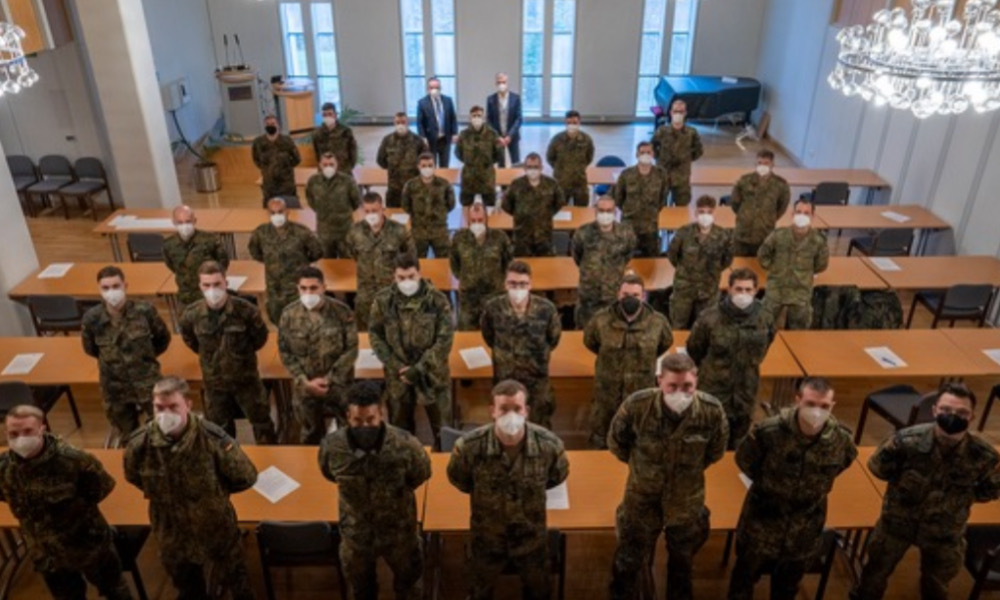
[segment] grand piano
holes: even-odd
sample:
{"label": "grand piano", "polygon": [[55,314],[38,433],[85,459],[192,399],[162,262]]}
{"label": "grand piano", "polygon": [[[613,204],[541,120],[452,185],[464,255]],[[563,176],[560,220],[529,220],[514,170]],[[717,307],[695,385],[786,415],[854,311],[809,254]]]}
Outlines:
{"label": "grand piano", "polygon": [[761,94],[761,83],[753,78],[710,76],[664,76],[654,90],[654,95],[657,105],[652,108],[658,124],[661,118],[666,119],[672,102],[677,99],[685,100],[687,107],[687,120],[712,121],[728,115],[741,115],[743,123],[750,123],[750,113],[758,108]]}

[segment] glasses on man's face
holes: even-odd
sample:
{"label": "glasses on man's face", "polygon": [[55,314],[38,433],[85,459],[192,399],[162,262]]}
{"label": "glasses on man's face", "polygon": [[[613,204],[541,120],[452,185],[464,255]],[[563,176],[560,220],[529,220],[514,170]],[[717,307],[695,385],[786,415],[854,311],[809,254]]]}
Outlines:
{"label": "glasses on man's face", "polygon": [[530,285],[530,281],[521,281],[507,280],[506,283],[507,288],[512,289],[528,289]]}

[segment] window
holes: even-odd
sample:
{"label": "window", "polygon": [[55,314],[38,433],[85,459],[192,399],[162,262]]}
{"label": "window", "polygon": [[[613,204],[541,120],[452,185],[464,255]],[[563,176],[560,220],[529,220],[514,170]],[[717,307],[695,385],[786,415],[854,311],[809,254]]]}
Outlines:
{"label": "window", "polygon": [[339,105],[341,101],[339,79],[338,59],[332,3],[326,2],[306,3],[308,10],[303,10],[303,2],[282,2],[279,7],[287,77],[298,77],[315,78],[317,89],[316,100],[318,105],[327,102],[333,102]]}
{"label": "window", "polygon": [[[523,0],[522,47],[522,75],[521,88],[523,113],[528,116],[558,115],[572,108],[572,78],[574,66],[575,29],[576,19],[576,0]],[[550,29],[545,26],[550,20],[552,24]]]}
{"label": "window", "polygon": [[316,59],[317,89],[322,102],[333,102],[339,106],[341,102],[336,48],[332,5],[324,3],[315,3],[311,5]]}
{"label": "window", "polygon": [[545,9],[544,0],[524,0],[522,64],[522,108],[523,114],[531,116],[540,116],[542,112],[542,87],[544,72],[544,35]]}
{"label": "window", "polygon": [[553,17],[552,58],[549,115],[563,113],[572,107],[572,78],[574,58],[575,10],[575,0],[554,0]]}
{"label": "window", "polygon": [[286,63],[286,71],[289,77],[307,77],[309,73],[301,4],[281,4],[281,12]]}
{"label": "window", "polygon": [[[408,113],[415,116],[417,102],[425,95],[425,81],[431,74],[441,79],[442,93],[456,99],[456,70],[454,0],[430,0],[429,14],[425,12],[424,0],[400,0],[404,59],[405,96]],[[433,70],[429,72],[427,64],[433,65]],[[426,46],[426,40],[431,40],[430,44]]]}
{"label": "window", "polygon": [[674,0],[674,14],[669,67],[669,73],[673,75],[684,75],[690,73],[691,56],[692,52],[694,27],[696,15],[696,0]]}
{"label": "window", "polygon": [[655,104],[654,90],[660,79],[664,49],[664,28],[668,21],[668,8],[672,9],[672,22],[670,34],[668,73],[674,75],[681,75],[689,73],[692,53],[694,29],[697,10],[697,0],[668,0],[654,0],[645,0],[640,52],[638,86],[636,101],[636,114],[640,116],[648,115],[650,107]]}

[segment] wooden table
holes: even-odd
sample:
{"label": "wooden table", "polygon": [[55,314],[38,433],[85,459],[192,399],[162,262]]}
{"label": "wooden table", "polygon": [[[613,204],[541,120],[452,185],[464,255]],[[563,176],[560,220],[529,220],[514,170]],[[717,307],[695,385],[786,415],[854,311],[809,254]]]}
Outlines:
{"label": "wooden table", "polygon": [[[888,285],[869,266],[861,257],[848,257],[832,256],[829,260],[828,269],[814,277],[814,286],[839,286],[854,285],[863,290],[887,289]],[[720,289],[724,290],[728,289],[729,276],[732,270],[739,268],[748,268],[757,274],[760,288],[766,289],[768,272],[760,265],[758,258],[740,257],[735,257],[732,266],[723,272],[720,279]]]}
{"label": "wooden table", "polygon": [[[927,232],[931,230],[949,229],[951,225],[923,207],[915,205],[849,205],[847,206],[816,206],[816,214],[826,222],[830,229],[871,229],[875,230],[888,229],[914,229],[916,236],[913,254],[924,255],[928,238]],[[908,220],[901,222],[886,217],[882,214],[890,211],[906,216]]]}
{"label": "wooden table", "polygon": [[[123,254],[119,238],[119,234],[138,233],[154,233],[167,234],[176,232],[174,227],[153,228],[118,226],[112,225],[116,218],[127,216],[133,216],[140,219],[171,219],[173,210],[164,209],[132,209],[126,208],[116,210],[91,231],[109,238],[114,261],[119,262],[123,261]],[[231,209],[217,208],[196,209],[197,227],[205,231],[216,232],[222,232],[222,224]]]}
{"label": "wooden table", "polygon": [[[671,206],[662,208],[658,216],[658,226],[659,230],[675,231],[686,225],[695,221],[696,207],[694,201],[686,207]],[[732,229],[736,226],[736,215],[730,206],[719,206],[714,210],[715,226]],[[790,206],[776,224],[777,227],[786,227],[792,225],[792,207]],[[821,217],[815,216],[812,223],[814,228],[822,230],[830,228]]]}
{"label": "wooden table", "polygon": [[80,337],[0,337],[0,371],[17,355],[29,353],[44,353],[43,357],[29,373],[18,375],[0,375],[0,381],[21,381],[33,386],[87,384],[97,383],[99,378],[97,360],[85,354]]}
{"label": "wooden table", "polygon": [[1000,330],[992,328],[951,328],[938,330],[963,352],[968,361],[975,364],[977,368],[981,368],[987,375],[995,377],[1000,374],[1000,364],[996,363],[985,354],[984,350],[995,350],[1000,349]]}
{"label": "wooden table", "polygon": [[36,276],[45,268],[39,268],[8,292],[8,296],[18,300],[31,296],[47,296],[64,295],[82,299],[100,299],[100,292],[96,274],[103,268],[110,265],[119,267],[124,273],[129,295],[135,297],[149,297],[156,296],[161,288],[173,275],[164,263],[97,263],[79,262],[74,264],[63,277],[41,279]]}
{"label": "wooden table", "polygon": [[990,256],[913,256],[891,258],[901,269],[897,271],[884,271],[875,266],[869,257],[862,258],[873,272],[886,282],[892,289],[903,290],[945,289],[958,284],[987,284],[995,287],[1000,286],[1000,259]]}
{"label": "wooden table", "polygon": [[[201,382],[203,378],[198,355],[185,345],[180,335],[176,334],[172,339],[169,347],[158,359],[161,366],[161,372],[165,375],[177,375],[190,382]],[[266,380],[289,379],[289,374],[282,366],[279,370],[276,365],[280,365],[278,354],[277,334],[272,332],[264,346],[257,352],[258,370],[262,379]]]}
{"label": "wooden table", "polygon": [[[593,208],[589,207],[565,206],[559,211],[569,213],[571,219],[565,220],[553,220],[553,229],[557,231],[574,231],[586,224],[595,221],[595,212]],[[513,216],[504,212],[495,212],[488,216],[488,226],[492,228],[508,231],[513,231]]]}

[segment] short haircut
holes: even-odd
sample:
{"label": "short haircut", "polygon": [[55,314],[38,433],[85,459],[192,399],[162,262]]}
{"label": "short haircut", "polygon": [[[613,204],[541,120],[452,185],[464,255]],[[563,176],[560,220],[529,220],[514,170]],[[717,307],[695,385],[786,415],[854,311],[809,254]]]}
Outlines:
{"label": "short haircut", "polygon": [[757,158],[761,158],[766,159],[773,161],[775,157],[774,151],[763,149],[757,152]]}
{"label": "short haircut", "polygon": [[432,82],[438,82],[440,85],[440,80],[437,76],[433,76],[427,79],[427,83],[429,84]]}
{"label": "short haircut", "polygon": [[661,356],[657,361],[656,374],[660,375],[665,372],[678,373],[697,372],[697,366],[691,357],[686,354],[677,352],[673,353],[667,353]]}
{"label": "short haircut", "polygon": [[834,390],[828,379],[821,377],[810,376],[804,378],[799,384],[797,390],[800,395],[807,388],[811,389],[819,394],[825,396]]}
{"label": "short haircut", "polygon": [[287,201],[282,196],[276,196],[271,198],[267,201],[268,209],[271,203],[281,203],[282,207],[287,209]]}
{"label": "short haircut", "polygon": [[432,153],[428,152],[422,152],[418,157],[418,161],[429,160],[433,161],[434,160],[434,156]]}
{"label": "short haircut", "polygon": [[373,380],[356,380],[350,387],[348,391],[348,404],[359,407],[376,406],[380,404],[381,398],[381,385],[377,382]]}
{"label": "short haircut", "polygon": [[524,261],[520,260],[512,260],[508,265],[506,269],[506,273],[514,273],[526,275],[530,277],[532,275],[532,271],[530,265]]}
{"label": "short haircut", "polygon": [[167,375],[158,380],[155,384],[153,390],[153,396],[167,396],[179,393],[187,398],[190,389],[186,380],[176,375]]}
{"label": "short haircut", "polygon": [[484,204],[480,203],[474,203],[469,207],[468,211],[469,217],[474,213],[478,215],[483,215],[484,217],[488,217],[488,213],[486,208]]}
{"label": "short haircut", "polygon": [[362,203],[367,204],[382,203],[382,197],[379,193],[370,191],[364,194],[362,198]]}
{"label": "short haircut", "polygon": [[272,113],[265,114],[264,121],[273,120],[277,121],[278,120],[276,115]]}
{"label": "short haircut", "polygon": [[977,402],[974,392],[963,383],[954,382],[941,385],[934,403],[936,405],[942,395],[947,394],[963,399],[968,400],[972,408],[975,409]]}
{"label": "short haircut", "polygon": [[406,112],[402,111],[395,113],[394,118],[407,118],[408,120],[408,116]]}
{"label": "short haircut", "polygon": [[334,153],[330,152],[324,152],[321,156],[320,158],[329,160],[331,159],[336,161],[337,159],[336,155]]}
{"label": "short haircut", "polygon": [[611,196],[607,195],[603,195],[598,197],[595,201],[595,205],[603,201],[609,201],[613,203],[616,203],[615,199]]}
{"label": "short haircut", "polygon": [[420,266],[417,258],[413,253],[405,252],[397,255],[394,260],[394,268],[397,270],[407,270],[413,268],[417,269],[419,272]]}
{"label": "short haircut", "polygon": [[640,285],[645,291],[645,286],[644,279],[639,275],[634,272],[627,272],[622,278],[619,288],[622,285]]}
{"label": "short haircut", "polygon": [[472,113],[481,112],[485,112],[483,108],[484,107],[482,107],[478,105],[473,105],[475,106],[472,106],[469,112]]}
{"label": "short haircut", "polygon": [[209,275],[220,274],[225,277],[226,273],[225,269],[218,261],[206,261],[199,267],[198,272],[199,275]]}
{"label": "short haircut", "polygon": [[526,386],[517,380],[511,379],[506,379],[497,383],[492,389],[491,396],[494,402],[497,397],[511,397],[521,393],[523,394],[527,400],[528,394]]}
{"label": "short haircut", "polygon": [[759,280],[757,275],[753,270],[743,267],[741,268],[733,269],[730,273],[728,281],[730,288],[737,280],[752,280],[755,288],[759,286]]}
{"label": "short haircut", "polygon": [[336,113],[337,112],[337,108],[335,104],[331,102],[325,102],[321,107],[321,111],[332,111]]}
{"label": "short haircut", "polygon": [[815,206],[813,202],[809,199],[800,197],[800,198],[796,200],[793,204],[793,210],[801,204],[805,204],[809,206],[811,212],[815,212]]}
{"label": "short haircut", "polygon": [[34,418],[43,423],[47,420],[43,410],[33,405],[21,404],[22,405],[17,405],[10,409],[5,416],[5,421],[10,418]]}
{"label": "short haircut", "polygon": [[308,265],[299,269],[297,280],[306,279],[317,279],[321,282],[325,281],[324,272],[315,266]]}
{"label": "short haircut", "polygon": [[636,152],[638,153],[640,151],[645,147],[653,148],[653,144],[649,141],[644,141],[646,140],[639,142],[636,147]]}
{"label": "short haircut", "polygon": [[123,271],[118,267],[114,265],[108,265],[99,270],[96,278],[98,282],[103,278],[118,277],[124,282],[125,278]]}
{"label": "short haircut", "polygon": [[708,195],[701,195],[696,201],[696,208],[716,208],[717,204],[717,201],[715,197]]}
{"label": "short haircut", "polygon": [[540,154],[536,152],[532,152],[525,156],[524,161],[525,163],[530,160],[537,160],[542,163],[542,158]]}
{"label": "short haircut", "polygon": [[573,109],[575,110],[570,110],[565,113],[565,119],[576,118],[581,118],[580,114],[577,110]]}

